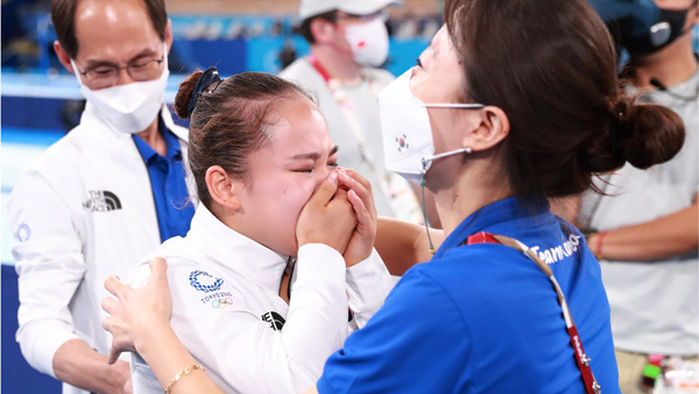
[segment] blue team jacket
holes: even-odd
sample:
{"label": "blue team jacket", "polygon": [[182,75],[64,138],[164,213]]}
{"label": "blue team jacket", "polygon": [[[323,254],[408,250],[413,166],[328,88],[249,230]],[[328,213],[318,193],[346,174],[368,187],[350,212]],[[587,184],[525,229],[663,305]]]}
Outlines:
{"label": "blue team jacket", "polygon": [[509,236],[526,244],[550,265],[566,297],[586,351],[591,358],[591,367],[604,393],[620,393],[610,325],[610,309],[601,279],[599,264],[586,246],[584,238],[573,226],[551,213],[548,203],[544,198],[511,197],[485,206],[464,220],[443,243],[430,262],[416,265],[406,273],[388,297],[383,307],[363,328],[350,336],[342,349],[331,356],[318,383],[319,393],[585,393],[557,298],[550,282],[534,263],[517,250],[500,244],[459,245],[470,235],[482,231]]}

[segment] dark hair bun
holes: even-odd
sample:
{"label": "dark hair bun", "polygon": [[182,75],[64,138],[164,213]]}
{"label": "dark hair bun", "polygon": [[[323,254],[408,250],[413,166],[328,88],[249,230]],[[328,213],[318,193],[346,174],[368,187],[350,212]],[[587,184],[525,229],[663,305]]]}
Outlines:
{"label": "dark hair bun", "polygon": [[685,137],[685,128],[682,119],[671,109],[655,104],[635,104],[633,98],[624,98],[612,109],[611,118],[607,132],[597,134],[589,141],[583,153],[583,161],[589,171],[598,173],[612,171],[621,167],[627,162],[640,169],[646,169],[654,165],[668,161],[676,155],[683,145]]}
{"label": "dark hair bun", "polygon": [[624,159],[635,167],[642,169],[648,168],[655,164],[666,162],[675,156],[683,146],[685,138],[685,129],[683,121],[676,113],[669,108],[653,104],[630,105],[628,114],[620,123],[621,135],[628,135],[622,146]]}
{"label": "dark hair bun", "polygon": [[174,107],[176,113],[180,118],[185,119],[189,118],[188,110],[188,106],[195,88],[199,80],[203,73],[202,71],[196,71],[180,84],[178,91],[175,98]]}

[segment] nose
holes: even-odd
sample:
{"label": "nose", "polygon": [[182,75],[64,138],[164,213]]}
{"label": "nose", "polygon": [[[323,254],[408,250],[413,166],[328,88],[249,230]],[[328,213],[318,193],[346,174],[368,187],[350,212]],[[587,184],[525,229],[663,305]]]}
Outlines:
{"label": "nose", "polygon": [[315,193],[324,181],[328,180],[329,177],[331,173],[335,172],[334,168],[325,167],[322,169],[314,171],[314,176],[313,193]]}
{"label": "nose", "polygon": [[117,80],[114,86],[117,86],[129,84],[135,82],[135,81],[128,72],[127,68],[119,68],[117,76]]}
{"label": "nose", "polygon": [[317,171],[318,177],[318,184],[319,184],[327,179],[331,173],[335,171],[334,167],[323,166],[322,170]]}

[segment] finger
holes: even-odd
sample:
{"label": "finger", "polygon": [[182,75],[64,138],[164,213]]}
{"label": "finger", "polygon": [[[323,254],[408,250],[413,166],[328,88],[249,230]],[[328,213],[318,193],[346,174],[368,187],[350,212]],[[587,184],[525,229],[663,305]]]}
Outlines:
{"label": "finger", "polygon": [[118,349],[113,345],[112,344],[109,351],[107,363],[111,365],[115,363],[118,359],[122,351]]}
{"label": "finger", "polygon": [[371,224],[372,219],[363,201],[353,190],[348,191],[348,199],[351,204],[356,216],[358,224],[358,227],[363,226],[367,226]]}
{"label": "finger", "polygon": [[158,285],[163,285],[168,288],[167,273],[167,264],[166,260],[160,257],[156,257],[150,261],[149,266],[150,268],[152,281]]}
{"label": "finger", "polygon": [[167,270],[167,263],[165,259],[161,257],[155,256],[149,263],[150,270],[151,272],[151,276],[158,276],[166,274]]}
{"label": "finger", "polygon": [[367,188],[362,184],[354,179],[344,172],[338,172],[338,179],[343,185],[347,186],[349,190],[354,190],[357,195],[365,201],[369,196],[369,192]]}
{"label": "finger", "polygon": [[357,172],[351,169],[344,169],[345,173],[357,182],[358,182],[368,189],[371,189],[371,184],[369,180],[368,179]]}
{"label": "finger", "polygon": [[351,204],[348,199],[348,190],[338,189],[333,199],[327,206],[328,210],[327,212],[334,211],[337,215],[341,212],[348,215],[352,217],[353,221],[357,222],[356,221],[355,215]]}
{"label": "finger", "polygon": [[362,200],[368,212],[374,216],[376,216],[376,210],[374,200],[371,191],[371,185],[368,180],[362,177],[357,173],[351,170],[347,170],[338,173],[338,179],[356,193]]}
{"label": "finger", "polygon": [[108,277],[104,284],[105,287],[110,293],[120,299],[124,292],[131,287],[120,282],[117,276],[113,275]]}
{"label": "finger", "polygon": [[345,187],[351,188],[353,183],[355,183],[354,179],[353,179],[348,175],[344,169],[338,169],[337,172],[338,180],[340,183],[340,185],[347,186]]}
{"label": "finger", "polygon": [[107,317],[103,319],[102,320],[101,324],[103,328],[103,329],[113,334],[112,330],[113,328],[114,323],[114,319],[111,317]]}
{"label": "finger", "polygon": [[101,306],[104,311],[111,315],[113,315],[119,303],[117,299],[110,297],[108,297],[102,300]]}
{"label": "finger", "polygon": [[347,199],[347,195],[348,189],[340,188],[338,188],[335,193],[335,195],[332,200],[336,200],[341,201],[339,200],[346,201]]}
{"label": "finger", "polygon": [[334,196],[338,187],[337,178],[337,174],[333,171],[329,176],[327,180],[323,181],[318,188],[314,193],[309,200],[307,204],[310,205],[326,206]]}

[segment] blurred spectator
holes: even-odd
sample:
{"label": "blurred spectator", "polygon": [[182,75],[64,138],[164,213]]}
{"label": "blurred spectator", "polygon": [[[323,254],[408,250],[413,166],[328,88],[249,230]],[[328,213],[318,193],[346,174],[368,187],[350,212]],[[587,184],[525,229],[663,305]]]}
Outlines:
{"label": "blurred spectator", "polygon": [[268,35],[273,37],[281,35],[283,32],[283,25],[281,20],[275,20],[275,21],[272,25],[269,30]]}
{"label": "blurred spectator", "polygon": [[[699,69],[696,55],[693,51],[691,32],[699,20],[699,2],[695,0],[657,0],[658,9],[650,0],[592,2],[622,46],[629,52],[629,62],[625,68],[625,75],[631,83],[628,93],[640,95],[639,101],[671,108],[684,119],[686,134],[683,149],[670,161],[642,171],[628,165],[610,174],[605,174],[596,186],[606,194],[587,193],[582,196],[578,224],[589,233],[588,244],[600,261],[603,280],[608,293],[622,392],[632,394],[652,391],[653,377],[649,376],[647,388],[641,385],[647,366],[658,353],[660,359],[673,355],[696,359],[699,352],[699,277],[697,203],[699,180]],[[622,117],[626,109],[618,108]]]}
{"label": "blurred spectator", "polygon": [[383,11],[385,7],[397,3],[392,0],[355,1],[337,0],[302,0],[299,13],[302,20],[300,31],[311,47],[311,56],[298,59],[281,72],[280,76],[298,83],[317,97],[319,107],[326,119],[332,139],[339,147],[339,164],[356,170],[369,179],[373,187],[377,210],[380,215],[389,216],[415,221],[422,217],[412,187],[403,179],[385,170],[377,98],[378,91],[394,79],[391,74],[379,68],[387,59],[389,42]]}
{"label": "blurred spectator", "polygon": [[286,41],[282,49],[279,54],[279,59],[282,69],[284,69],[294,62],[296,60],[297,56],[296,50],[291,41]]}

